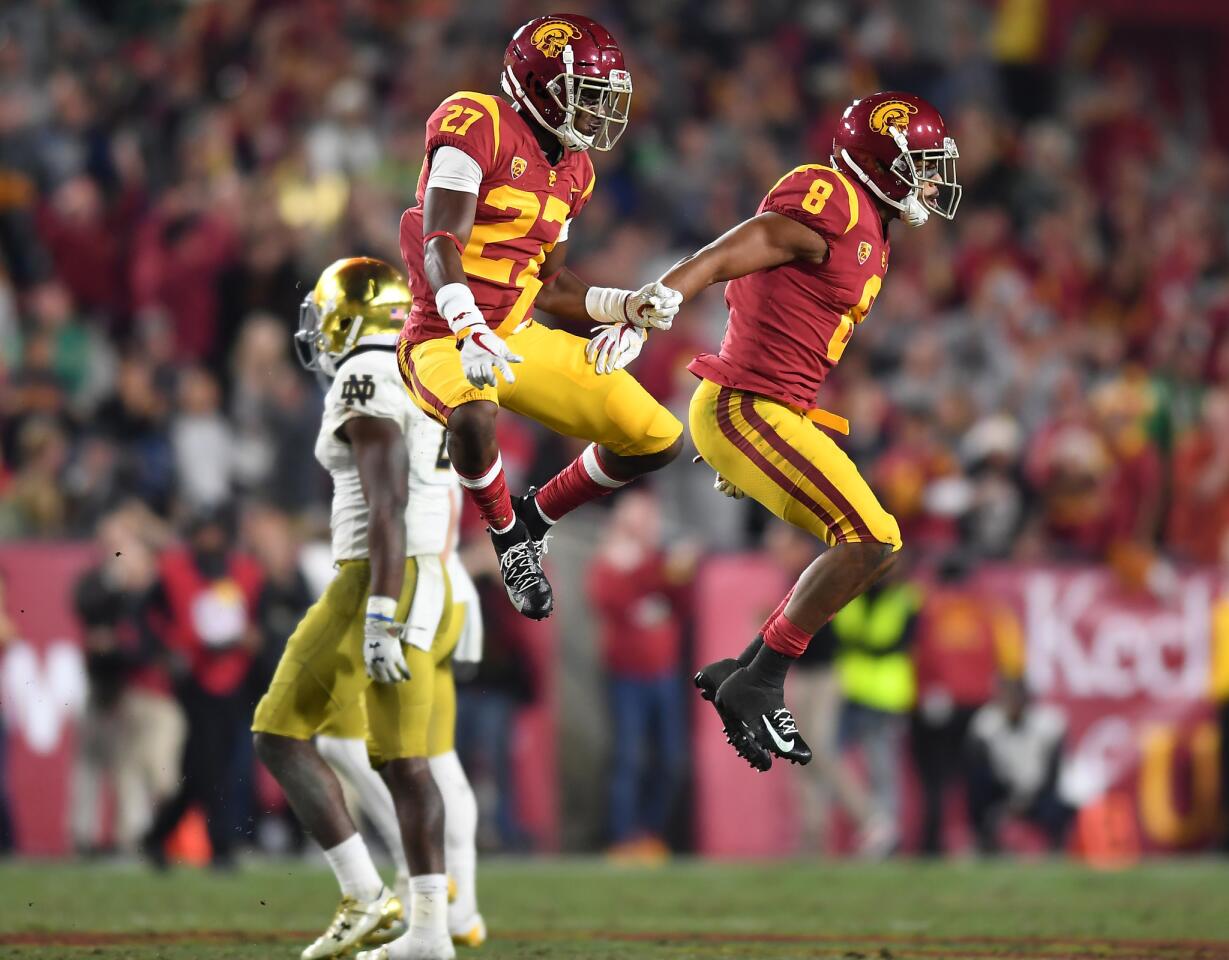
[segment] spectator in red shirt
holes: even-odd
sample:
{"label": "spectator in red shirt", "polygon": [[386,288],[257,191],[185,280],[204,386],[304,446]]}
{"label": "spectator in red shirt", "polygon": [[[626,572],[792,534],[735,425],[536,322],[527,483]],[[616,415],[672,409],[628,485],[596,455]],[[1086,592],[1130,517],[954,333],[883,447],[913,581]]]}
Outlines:
{"label": "spectator in red shirt", "polygon": [[683,776],[685,757],[685,712],[680,678],[682,627],[686,609],[686,587],[696,560],[693,548],[682,545],[669,553],[662,549],[658,501],[646,491],[628,491],[615,506],[602,545],[588,574],[588,595],[599,623],[603,661],[607,671],[613,747],[609,787],[609,825],[613,853],[664,855],[666,825]]}
{"label": "spectator in red shirt", "polygon": [[1200,424],[1178,442],[1173,465],[1171,508],[1168,525],[1169,542],[1181,558],[1204,564],[1229,561],[1229,390],[1221,389],[1205,394]]}
{"label": "spectator in red shirt", "polygon": [[218,213],[211,211],[200,191],[190,187],[180,187],[168,193],[162,203],[138,229],[132,259],[132,286],[137,309],[157,309],[165,312],[175,333],[177,355],[185,360],[206,361],[213,359],[218,346],[216,339],[219,328],[219,278],[238,253],[238,239],[233,225]]}
{"label": "spectator in red shirt", "polygon": [[165,864],[164,844],[188,808],[197,803],[204,807],[214,866],[229,868],[237,825],[233,805],[239,794],[231,787],[233,760],[246,733],[249,710],[244,684],[260,642],[256,613],[263,577],[257,562],[233,549],[229,517],[220,508],[200,512],[190,521],[187,546],[168,551],[160,558],[160,581],[154,606],[160,610],[166,645],[179,664],[177,691],[189,725],[179,794],[162,806],[144,843],[146,853],[158,867]]}
{"label": "spectator in red shirt", "polygon": [[923,815],[920,853],[933,857],[943,852],[942,821],[944,794],[948,782],[961,771],[970,720],[977,709],[992,697],[996,672],[996,650],[1018,647],[1020,629],[1015,616],[986,597],[969,579],[972,559],[956,551],[939,562],[936,585],[927,592],[916,629],[914,655],[918,698],[912,719],[911,744],[913,758],[923,790]]}

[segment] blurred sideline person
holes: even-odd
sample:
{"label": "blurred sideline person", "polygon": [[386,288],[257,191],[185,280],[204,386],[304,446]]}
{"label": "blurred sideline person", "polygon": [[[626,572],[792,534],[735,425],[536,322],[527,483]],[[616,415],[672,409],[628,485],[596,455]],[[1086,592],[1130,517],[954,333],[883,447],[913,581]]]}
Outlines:
{"label": "blurred sideline person", "polygon": [[873,808],[867,822],[868,834],[861,838],[863,854],[875,857],[888,856],[896,847],[899,831],[901,791],[900,764],[907,715],[915,700],[915,680],[910,651],[921,601],[920,590],[902,577],[906,568],[902,562],[837,612],[829,624],[837,642],[835,663],[843,698],[840,720],[840,739],[843,750],[857,744],[864,760]]}
{"label": "blurred sideline person", "polygon": [[890,568],[902,543],[897,521],[882,505],[846,453],[818,425],[846,433],[848,422],[816,407],[820,387],[879,294],[889,264],[891,222],[899,217],[912,227],[924,225],[932,212],[952,219],[962,191],[955,177],[956,146],[936,108],[908,92],[883,92],[852,102],[840,119],[829,164],[805,164],[786,173],[767,194],[755,215],[668,270],[658,282],[682,302],[693,300],[709,285],[726,281],[725,296],[730,315],[719,355],[701,354],[688,368],[701,379],[690,405],[691,434],[701,458],[716,471],[719,491],[753,497],[777,516],[811,532],[828,546],[803,574],[741,655],[704,666],[695,678],[703,697],[713,702],[732,746],[755,770],[768,770],[774,756],[807,764],[812,755],[783,699],[786,674],[821,627]]}
{"label": "blurred sideline person", "polygon": [[142,845],[147,856],[159,867],[166,867],[165,843],[188,810],[195,804],[204,807],[213,867],[226,869],[233,866],[233,850],[240,826],[234,769],[247,714],[246,681],[261,640],[255,614],[264,575],[256,561],[234,545],[233,517],[225,507],[201,508],[188,519],[186,544],[166,550],[159,559],[159,579],[150,603],[155,626],[162,623],[175,679],[175,690],[187,721],[187,738],[182,755],[182,778],[178,792],[160,806]]}
{"label": "blurred sideline person", "polygon": [[151,823],[155,806],[175,793],[185,733],[185,716],[173,697],[157,642],[150,629],[147,607],[158,579],[155,555],[141,536],[142,509],[121,508],[100,519],[96,540],[103,559],[79,578],[74,589],[74,607],[84,629],[89,698],[86,716],[80,724],[72,794],[72,835],[78,852],[91,853],[100,849],[99,815],[102,808],[102,779],[109,774],[115,802],[113,843],[118,852],[133,853]]}
{"label": "blurred sideline person", "polygon": [[326,269],[302,305],[296,345],[306,366],[332,379],[314,452],[333,480],[332,547],[338,573],[293,633],[252,724],[257,754],[282,787],[297,818],[323,849],[343,895],[332,923],[302,954],[305,960],[342,955],[389,938],[404,915],[403,904],[383,882],[345,806],[340,783],[311,740],[332,719],[341,717],[346,728],[328,731],[350,741],[366,735],[369,756],[391,791],[411,881],[410,928],[379,955],[420,960],[446,960],[456,955],[448,931],[443,799],[427,761],[433,741],[452,730],[449,656],[456,642],[450,586],[442,558],[447,548],[453,480],[444,451],[443,431],[415,408],[402,387],[393,350],[398,326],[411,300],[403,278],[378,259],[341,259]]}
{"label": "blurred sideline person", "polygon": [[922,789],[923,812],[919,852],[926,857],[944,853],[943,812],[946,787],[953,778],[965,779],[969,725],[975,712],[991,698],[999,652],[1024,649],[1020,626],[1014,614],[982,591],[970,578],[972,557],[956,549],[940,559],[934,584],[929,588],[919,617],[913,651],[917,689],[916,703],[911,719],[911,754]]}
{"label": "blurred sideline person", "polygon": [[969,732],[968,809],[978,848],[985,855],[999,852],[999,829],[1004,816],[1015,815],[1043,829],[1051,851],[1062,851],[1075,810],[1062,796],[1059,788],[1067,721],[1057,708],[1032,701],[1023,679],[1012,676],[1000,678],[997,697],[974,714]]}
{"label": "blurred sideline person", "polygon": [[680,675],[683,616],[687,613],[688,588],[696,561],[696,548],[683,542],[668,552],[662,548],[660,508],[652,493],[637,490],[624,493],[616,504],[587,577],[587,592],[600,630],[602,659],[606,670],[612,748],[608,789],[609,838],[612,856],[653,861],[668,856],[667,825],[685,775],[686,755],[686,712]]}
{"label": "blurred sideline person", "polygon": [[[609,150],[625,130],[633,85],[618,43],[604,27],[586,17],[569,14],[538,17],[518,29],[507,48],[500,80],[506,98],[466,90],[448,97],[427,119],[424,162],[413,205],[401,217],[400,242],[415,298],[398,346],[403,379],[420,408],[448,428],[448,449],[463,486],[489,527],[510,601],[519,612],[536,621],[551,615],[555,597],[540,563],[548,532],[565,514],[675,460],[682,446],[682,424],[625,370],[599,376],[609,357],[621,356],[620,368],[640,351],[648,325],[669,322],[678,305],[650,284],[636,291],[591,287],[565,268],[570,226],[591,199],[596,181],[589,150]],[[590,441],[583,453],[542,487],[514,500],[509,493],[496,434],[497,414],[502,406],[561,434]],[[578,336],[534,322],[534,307],[566,319],[603,325],[595,348]]]}

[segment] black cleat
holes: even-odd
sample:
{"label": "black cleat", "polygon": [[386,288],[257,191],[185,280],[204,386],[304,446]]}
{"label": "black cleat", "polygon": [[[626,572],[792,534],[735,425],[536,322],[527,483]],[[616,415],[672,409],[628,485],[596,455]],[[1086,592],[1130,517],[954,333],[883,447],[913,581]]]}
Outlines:
{"label": "black cleat", "polygon": [[757,683],[746,668],[735,670],[721,685],[713,701],[724,725],[727,738],[738,754],[757,770],[769,770],[774,754],[793,763],[805,765],[812,759],[811,750],[800,735],[791,712],[785,707],[782,689],[768,684]]}
{"label": "black cleat", "polygon": [[500,535],[491,530],[492,540],[499,558],[501,576],[509,599],[518,612],[533,620],[546,619],[553,611],[553,592],[540,563],[539,552],[524,523],[518,519],[512,529]]}
{"label": "black cleat", "polygon": [[512,502],[514,513],[527,527],[530,538],[537,546],[539,559],[546,551],[546,541],[549,535],[552,525],[544,519],[537,506],[536,499],[538,488],[531,486],[523,496],[512,496]]}
{"label": "black cleat", "polygon": [[693,681],[703,699],[709,702],[713,701],[719,688],[724,681],[741,666],[738,660],[733,658],[726,658],[713,662],[701,668],[695,675]]}

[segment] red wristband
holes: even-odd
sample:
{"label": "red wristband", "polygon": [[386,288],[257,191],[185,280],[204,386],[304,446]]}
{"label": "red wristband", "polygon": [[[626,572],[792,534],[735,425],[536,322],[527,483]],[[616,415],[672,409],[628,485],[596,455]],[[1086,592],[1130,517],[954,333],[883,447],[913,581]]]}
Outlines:
{"label": "red wristband", "polygon": [[457,249],[459,255],[463,256],[464,252],[464,247],[460,240],[452,232],[440,230],[441,231],[434,231],[424,236],[423,241],[424,247],[431,240],[437,237],[445,237],[450,239]]}

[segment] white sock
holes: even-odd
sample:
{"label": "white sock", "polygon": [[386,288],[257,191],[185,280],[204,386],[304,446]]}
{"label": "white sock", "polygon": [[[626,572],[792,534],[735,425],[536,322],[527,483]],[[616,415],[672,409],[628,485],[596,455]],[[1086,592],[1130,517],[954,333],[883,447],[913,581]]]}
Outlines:
{"label": "white sock", "polygon": [[414,940],[433,942],[450,937],[447,922],[447,876],[443,874],[428,874],[411,877],[410,938]]}
{"label": "white sock", "polygon": [[334,873],[343,894],[364,901],[376,899],[383,887],[383,883],[372,861],[361,835],[357,832],[346,840],[330,849],[324,850],[324,855]]}
{"label": "white sock", "polygon": [[371,768],[364,740],[317,735],[315,739],[317,750],[335,772],[349,784],[357,796],[362,810],[374,825],[394,861],[398,875],[409,873],[392,797],[382,778]]}
{"label": "white sock", "polygon": [[[429,758],[430,769],[441,793],[445,808],[445,857],[448,874],[456,885],[456,899],[449,907],[450,924],[467,924],[478,910],[476,894],[476,833],[478,821],[478,810],[475,796],[456,752],[450,752]],[[452,929],[452,933],[464,933],[468,930]]]}

